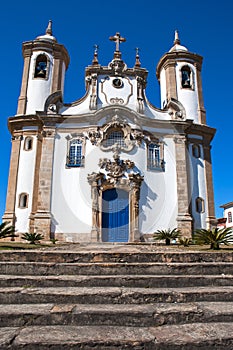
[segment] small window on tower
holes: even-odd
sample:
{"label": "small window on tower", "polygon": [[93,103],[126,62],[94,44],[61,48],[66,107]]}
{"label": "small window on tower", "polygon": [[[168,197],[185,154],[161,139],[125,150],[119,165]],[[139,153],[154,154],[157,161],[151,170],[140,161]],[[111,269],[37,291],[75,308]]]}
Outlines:
{"label": "small window on tower", "polygon": [[228,212],[228,223],[232,223],[232,212]]}
{"label": "small window on tower", "polygon": [[199,213],[204,213],[205,209],[204,202],[203,198],[199,197],[197,197],[196,200],[196,211]]}
{"label": "small window on tower", "polygon": [[19,205],[18,203],[19,208],[24,209],[22,208],[27,208],[28,206],[28,194],[26,193],[21,193],[19,196]]}
{"label": "small window on tower", "polygon": [[69,145],[69,149],[67,157],[67,161],[66,163],[67,167],[83,167],[84,165],[83,143],[84,142],[80,139],[74,139],[70,141]]}
{"label": "small window on tower", "polygon": [[200,158],[200,145],[194,144],[192,147],[192,153],[195,158]]}
{"label": "small window on tower", "polygon": [[31,137],[26,137],[24,143],[24,150],[27,151],[32,150],[33,142],[33,138]]}
{"label": "small window on tower", "polygon": [[44,54],[40,54],[36,59],[35,70],[34,74],[34,78],[38,78],[45,79],[47,78],[48,66],[48,60],[46,55]]}
{"label": "small window on tower", "polygon": [[192,88],[193,86],[193,84],[192,79],[193,81],[192,75],[192,71],[190,67],[188,66],[184,66],[183,68],[182,66],[181,73],[181,82],[182,88]]}

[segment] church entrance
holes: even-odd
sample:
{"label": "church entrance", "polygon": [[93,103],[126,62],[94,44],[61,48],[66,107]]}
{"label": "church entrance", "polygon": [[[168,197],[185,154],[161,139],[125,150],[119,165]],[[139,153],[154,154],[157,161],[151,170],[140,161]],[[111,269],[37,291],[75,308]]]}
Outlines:
{"label": "church entrance", "polygon": [[102,195],[102,242],[129,242],[129,193],[124,190],[116,188],[112,188],[104,191]]}

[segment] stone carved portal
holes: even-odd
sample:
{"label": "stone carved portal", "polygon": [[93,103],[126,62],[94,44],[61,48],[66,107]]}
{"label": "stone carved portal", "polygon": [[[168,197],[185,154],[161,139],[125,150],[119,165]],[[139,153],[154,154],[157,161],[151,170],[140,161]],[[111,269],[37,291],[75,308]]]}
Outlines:
{"label": "stone carved portal", "polygon": [[140,241],[139,224],[139,209],[140,189],[143,178],[139,173],[133,171],[134,166],[134,162],[127,160],[121,160],[117,151],[113,156],[113,161],[106,158],[100,159],[99,164],[100,168],[105,170],[105,173],[101,172],[89,174],[88,177],[88,181],[91,186],[92,204],[92,241],[102,241],[102,223],[103,193],[104,191],[114,189],[122,190],[128,192],[129,196],[128,195],[129,201],[128,203],[129,207],[129,242]]}

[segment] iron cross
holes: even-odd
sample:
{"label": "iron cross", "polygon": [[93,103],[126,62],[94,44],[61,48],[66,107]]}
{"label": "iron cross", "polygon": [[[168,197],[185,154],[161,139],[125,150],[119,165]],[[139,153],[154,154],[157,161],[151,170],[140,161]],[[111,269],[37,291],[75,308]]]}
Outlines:
{"label": "iron cross", "polygon": [[125,42],[126,40],[125,38],[121,37],[119,32],[118,31],[115,35],[110,37],[109,39],[110,41],[114,41],[116,44],[116,50],[114,51],[119,52],[119,47],[121,42]]}

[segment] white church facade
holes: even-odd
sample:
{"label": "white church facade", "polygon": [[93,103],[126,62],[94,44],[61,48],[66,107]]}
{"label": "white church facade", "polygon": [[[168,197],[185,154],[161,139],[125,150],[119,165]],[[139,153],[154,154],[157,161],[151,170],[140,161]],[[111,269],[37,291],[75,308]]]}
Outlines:
{"label": "white church facade", "polygon": [[177,31],[173,47],[158,62],[156,73],[161,89],[161,108],[156,108],[148,101],[145,91],[148,71],[141,67],[138,51],[134,67],[128,68],[122,57],[120,46],[125,39],[118,33],[109,39],[114,42],[115,50],[112,61],[106,67],[99,64],[97,48],[91,65],[87,66],[85,74],[86,94],[81,99],[69,104],[63,102],[63,94],[66,70],[69,64],[69,55],[64,46],[58,43],[52,32],[51,21],[45,34],[23,44],[24,69],[17,113],[8,119],[8,126],[12,136],[12,146],[6,207],[3,219],[14,224],[18,233],[31,232],[42,233],[46,239],[54,238],[69,242],[130,242],[147,240],[153,232],[159,229],[179,228],[185,236],[190,236],[195,229],[209,227],[215,222],[210,145],[216,130],[207,126],[203,101],[201,75],[202,57],[181,46]]}

